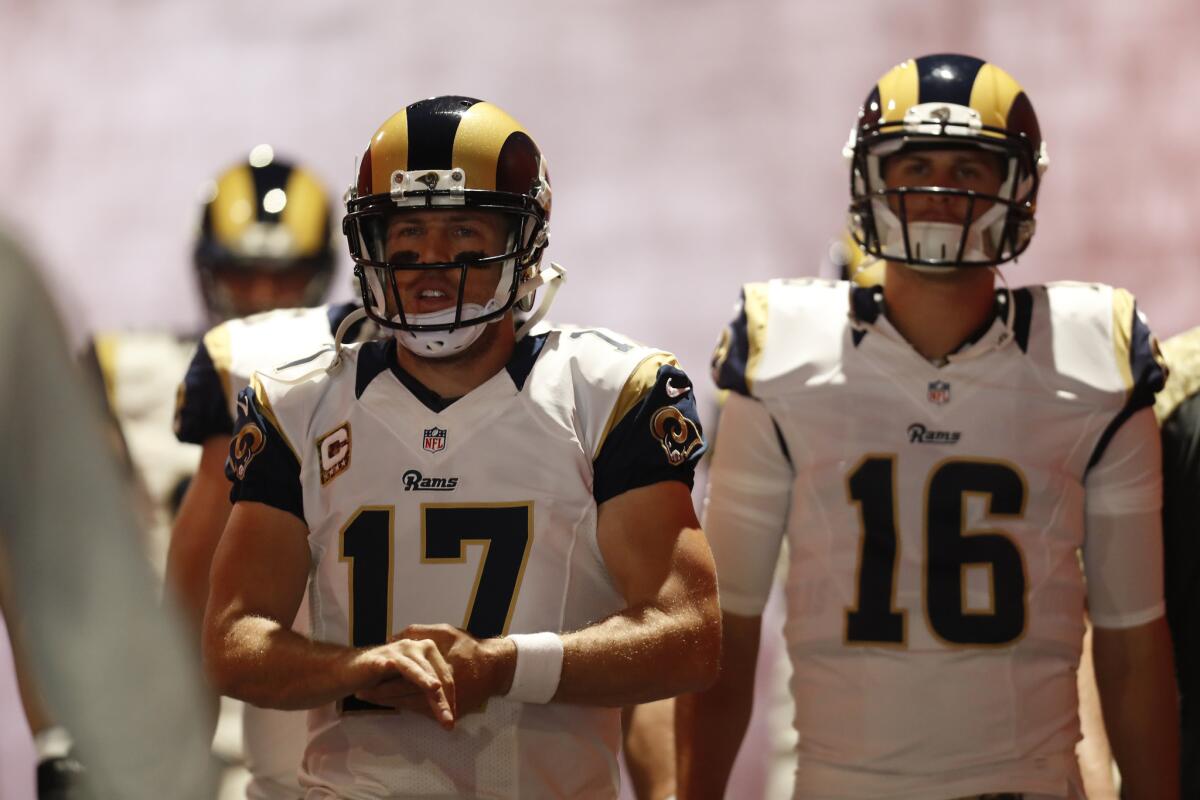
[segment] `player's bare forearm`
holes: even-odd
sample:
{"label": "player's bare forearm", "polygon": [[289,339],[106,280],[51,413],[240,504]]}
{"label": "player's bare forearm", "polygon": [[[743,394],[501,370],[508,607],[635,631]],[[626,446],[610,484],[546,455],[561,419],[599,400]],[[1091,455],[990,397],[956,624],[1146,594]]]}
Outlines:
{"label": "player's bare forearm", "polygon": [[232,613],[227,617],[220,615],[207,622],[204,652],[206,669],[218,692],[264,708],[293,709],[308,709],[343,698],[364,687],[368,674],[360,651],[352,648],[314,642],[265,617]]}
{"label": "player's bare forearm", "polygon": [[1092,658],[1092,627],[1089,620],[1085,630],[1082,653],[1077,675],[1077,684],[1081,730],[1083,738],[1076,744],[1076,753],[1086,797],[1090,800],[1117,800],[1118,794],[1114,783],[1112,754],[1104,727]]}
{"label": "player's bare forearm", "polygon": [[177,596],[189,621],[193,624],[197,637],[202,624],[209,591],[209,576],[214,554],[230,513],[229,483],[224,474],[224,464],[228,449],[228,438],[214,437],[204,444],[198,469],[189,485],[173,525],[167,559],[166,584]]}
{"label": "player's bare forearm", "polygon": [[1164,616],[1149,623],[1125,629],[1093,628],[1093,659],[1104,719],[1112,749],[1122,776],[1122,797],[1128,800],[1172,800],[1179,797],[1179,726],[1177,698],[1169,634]]}
{"label": "player's bare forearm", "polygon": [[649,702],[704,688],[716,677],[720,654],[720,622],[715,600],[711,604],[680,602],[669,605],[654,603],[639,604],[586,629],[563,635],[564,655],[562,674],[555,700],[560,702],[609,706],[618,706]]}
{"label": "player's bare forearm", "polygon": [[358,649],[313,641],[282,626],[270,618],[233,612],[227,615],[211,610],[206,619],[205,662],[211,679],[221,693],[264,708],[294,710],[314,708],[383,685],[402,688],[411,697],[411,710],[430,716],[448,729],[453,727],[456,711],[453,674],[432,641],[395,641],[372,648]]}
{"label": "player's bare forearm", "polygon": [[313,708],[389,681],[409,684],[425,699],[431,715],[447,726],[453,724],[453,678],[448,667],[432,641],[395,641],[365,650],[311,641],[289,629],[304,593],[311,561],[307,541],[307,525],[296,516],[262,503],[243,501],[235,505],[214,557],[210,595],[204,622],[202,642],[205,667],[216,691],[262,707],[285,709]]}
{"label": "player's bare forearm", "polygon": [[[598,542],[611,576],[628,605],[620,612],[580,630],[560,634],[563,651],[562,667],[553,702],[616,707],[652,701],[703,688],[715,679],[720,654],[720,622],[713,560],[693,510],[686,485],[672,481],[628,491],[599,506]],[[412,625],[399,636],[433,639],[453,669],[463,712],[470,712],[487,697],[509,692],[516,664],[516,646],[509,637],[478,641],[465,632],[446,625]],[[401,700],[383,690],[360,696],[373,702]]]}
{"label": "player's bare forearm", "polygon": [[622,611],[586,628],[563,635],[564,659],[556,701],[617,707],[647,702],[705,688],[716,678],[720,654],[720,617],[712,556],[692,508],[690,494],[683,482],[665,481],[622,493],[599,506],[597,540],[608,570],[627,605]]}
{"label": "player's bare forearm", "polygon": [[[554,702],[615,707],[631,705],[671,697],[709,684],[715,675],[720,649],[720,622],[714,601],[710,619],[702,619],[702,612],[673,604],[670,611],[645,603],[581,630],[562,634],[563,664]],[[478,709],[489,697],[507,694],[511,687],[517,660],[516,646],[509,637],[478,640],[465,631],[445,624],[408,626],[394,641],[423,638],[435,642],[452,669],[462,714]],[[382,705],[412,708],[403,701],[407,692],[384,685],[358,694],[359,698]]]}
{"label": "player's bare forearm", "polygon": [[674,699],[666,699],[623,709],[622,719],[624,736],[624,756],[631,784],[638,800],[661,800],[676,794],[674,742]]}
{"label": "player's bare forearm", "polygon": [[723,617],[723,646],[721,672],[715,684],[706,690],[677,698],[675,721],[678,796],[682,800],[721,800],[752,713],[755,674],[762,617],[746,617],[725,613]]}

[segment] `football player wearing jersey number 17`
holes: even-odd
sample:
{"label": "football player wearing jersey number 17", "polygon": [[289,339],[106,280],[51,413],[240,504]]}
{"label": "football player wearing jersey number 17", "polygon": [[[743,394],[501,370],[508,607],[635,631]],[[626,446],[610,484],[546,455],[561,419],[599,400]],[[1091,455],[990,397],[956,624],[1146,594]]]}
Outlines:
{"label": "football player wearing jersey number 17", "polygon": [[[690,382],[670,354],[601,330],[535,326],[550,297],[534,308],[535,290],[556,288],[563,271],[540,260],[549,235],[550,183],[541,151],[519,124],[496,106],[461,96],[418,101],[382,123],[364,154],[344,223],[368,316],[395,335],[329,350],[257,377],[243,394],[227,467],[235,505],[215,556],[204,633],[205,661],[219,691],[261,706],[312,709],[300,780],[310,798],[611,798],[616,796],[620,707],[698,690],[716,678],[720,633],[714,566],[689,498],[694,468],[704,446]],[[288,628],[308,584],[312,638]],[[513,309],[533,313],[516,326]]]}
{"label": "football player wearing jersey number 17", "polygon": [[1013,78],[996,66],[964,55],[935,55],[904,62],[884,75],[866,99],[846,150],[852,175],[851,233],[866,253],[887,261],[882,287],[804,280],[750,284],[715,356],[715,380],[731,392],[720,424],[705,521],[721,579],[724,643],[722,676],[712,689],[678,702],[681,797],[720,798],[748,719],[761,615],[782,537],[789,539],[786,639],[794,670],[795,723],[799,734],[795,797],[944,800],[950,798],[1080,798],[1076,680],[1086,609],[1094,625],[1094,660],[1103,713],[1128,798],[1177,798],[1177,702],[1163,602],[1160,524],[1161,464],[1152,403],[1164,380],[1155,342],[1128,292],[1099,284],[1061,283],[997,290],[995,267],[1023,253],[1033,234],[1036,193],[1048,159],[1030,100]]}

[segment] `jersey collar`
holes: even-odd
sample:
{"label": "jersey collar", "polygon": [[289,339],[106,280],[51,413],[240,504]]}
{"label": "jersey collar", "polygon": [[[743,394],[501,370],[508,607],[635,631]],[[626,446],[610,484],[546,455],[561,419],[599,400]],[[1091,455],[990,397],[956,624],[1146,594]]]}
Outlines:
{"label": "jersey collar", "polygon": [[[994,313],[953,352],[940,362],[932,362],[936,366],[968,360],[1001,348],[1015,341],[1024,353],[1027,347],[1032,299],[1028,288],[1012,291],[1002,288],[995,291]],[[851,289],[850,312],[853,343],[857,348],[868,332],[876,332],[888,339],[901,343],[910,348],[909,344],[884,314],[884,294],[881,286],[867,287],[856,286]]]}
{"label": "jersey collar", "polygon": [[[400,366],[396,357],[396,340],[390,336],[365,343],[359,353],[356,376],[355,395],[360,399],[369,385],[384,371],[390,371],[405,388],[426,407],[437,413],[452,405],[460,397],[444,398],[428,388]],[[519,340],[505,369],[517,390],[521,391],[545,343],[547,333],[528,335]]]}

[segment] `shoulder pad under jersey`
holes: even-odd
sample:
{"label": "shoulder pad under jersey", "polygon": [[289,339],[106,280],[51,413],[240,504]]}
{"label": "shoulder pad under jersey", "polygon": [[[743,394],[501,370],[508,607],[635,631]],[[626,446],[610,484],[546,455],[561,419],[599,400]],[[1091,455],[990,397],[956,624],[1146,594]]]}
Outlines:
{"label": "shoulder pad under jersey", "polygon": [[839,361],[843,349],[842,344],[850,329],[849,301],[851,286],[848,282],[813,278],[803,278],[745,284],[736,307],[734,319],[722,333],[712,359],[712,376],[718,388],[760,397],[773,391],[780,378],[805,376],[823,372]]}
{"label": "shoulder pad under jersey", "polygon": [[579,434],[591,458],[595,458],[612,428],[655,387],[660,366],[678,364],[672,353],[644,345],[608,329],[555,325],[542,349],[535,371],[542,383],[550,381],[562,391],[570,391],[580,429]]}
{"label": "shoulder pad under jersey", "polygon": [[1161,352],[1133,296],[1126,290],[1098,283],[1057,282],[1030,288],[1034,303],[1027,351],[1041,367],[1051,370],[1056,390],[1069,392],[1087,398],[1098,406],[1125,409],[1129,413],[1154,404],[1154,394],[1162,388],[1165,378]]}

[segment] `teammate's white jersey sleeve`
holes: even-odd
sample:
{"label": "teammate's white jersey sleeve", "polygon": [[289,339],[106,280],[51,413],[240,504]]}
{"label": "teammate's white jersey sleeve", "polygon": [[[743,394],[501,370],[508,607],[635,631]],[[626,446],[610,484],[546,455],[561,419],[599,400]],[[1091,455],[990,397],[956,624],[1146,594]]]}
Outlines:
{"label": "teammate's white jersey sleeve", "polygon": [[791,472],[774,423],[763,404],[749,397],[731,392],[724,401],[710,475],[703,525],[709,539],[717,569],[721,606],[724,611],[745,616],[758,616],[765,607],[785,530],[792,479]]}
{"label": "teammate's white jersey sleeve", "polygon": [[[352,303],[306,308],[273,310],[240,319],[226,321],[207,332],[196,349],[179,389],[175,418],[175,433],[181,441],[202,444],[211,436],[230,436],[237,413],[236,397],[249,383],[251,375],[256,371],[273,369],[332,347],[337,326],[358,306]],[[360,341],[375,335],[375,326],[363,323],[350,340]]]}
{"label": "teammate's white jersey sleeve", "polygon": [[[195,351],[179,391],[175,415],[175,431],[180,440],[201,444],[213,437],[228,438],[232,432],[237,394],[248,385],[252,374],[258,370],[269,370],[331,348],[338,325],[356,307],[355,303],[308,308],[275,310],[220,324],[207,333]],[[247,789],[248,800],[290,800],[301,793],[297,775],[307,737],[305,712],[262,709],[246,704],[242,714],[242,744],[246,766],[252,777]],[[300,633],[308,632],[307,594],[293,624]],[[357,337],[374,335],[372,327],[364,325]]]}
{"label": "teammate's white jersey sleeve", "polygon": [[1102,628],[1121,628],[1145,624],[1165,614],[1163,573],[1162,520],[1162,449],[1153,409],[1144,408],[1131,416],[1114,435],[1103,456],[1087,474],[1086,533],[1083,554],[1087,583],[1088,611],[1093,624]]}
{"label": "teammate's white jersey sleeve", "polygon": [[115,332],[98,334],[92,342],[101,373],[109,407],[120,428],[131,460],[153,503],[149,545],[151,562],[160,574],[164,568],[172,521],[183,491],[199,464],[200,448],[176,441],[172,433],[172,416],[176,399],[176,387],[186,370],[195,342],[167,333],[143,332]]}

